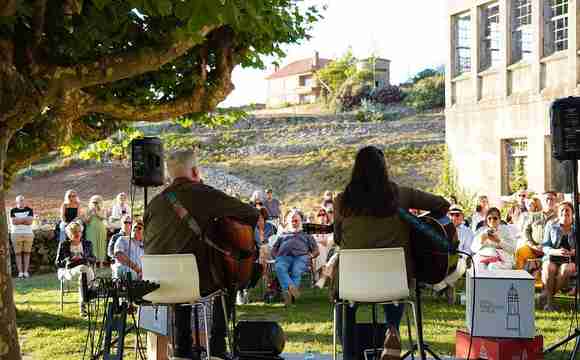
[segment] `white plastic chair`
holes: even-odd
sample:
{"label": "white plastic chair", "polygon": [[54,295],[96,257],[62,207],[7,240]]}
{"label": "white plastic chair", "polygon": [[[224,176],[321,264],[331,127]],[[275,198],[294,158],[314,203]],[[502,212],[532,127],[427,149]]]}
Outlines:
{"label": "white plastic chair", "polygon": [[[206,350],[208,360],[211,356],[208,325],[209,321],[208,306],[206,301],[201,301],[199,273],[195,256],[192,254],[173,254],[169,255],[143,255],[142,262],[143,280],[148,280],[159,284],[160,288],[144,296],[143,299],[154,304],[164,304],[168,305],[187,304],[191,304],[193,308],[201,307],[204,321],[204,328],[206,335]],[[218,291],[204,298],[205,299],[211,299],[212,303],[215,297],[220,296],[225,319],[228,324],[227,313],[225,306],[225,293],[222,291]],[[228,340],[231,347],[231,341],[228,326],[226,326]]]}
{"label": "white plastic chair", "polygon": [[339,297],[335,303],[333,323],[333,360],[337,359],[337,316],[336,305],[342,304],[343,310],[347,303],[366,303],[375,305],[382,304],[388,304],[405,303],[411,306],[415,327],[417,329],[417,316],[415,304],[407,298],[410,296],[407,276],[404,252],[404,248],[381,248],[377,249],[340,249],[339,254]]}

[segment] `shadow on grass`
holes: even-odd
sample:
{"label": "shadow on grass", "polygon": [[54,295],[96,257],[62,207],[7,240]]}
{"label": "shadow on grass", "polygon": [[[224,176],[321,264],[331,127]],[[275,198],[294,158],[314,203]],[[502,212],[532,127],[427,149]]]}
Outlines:
{"label": "shadow on grass", "polygon": [[63,314],[58,314],[38,311],[25,309],[19,309],[17,312],[17,324],[20,329],[25,330],[43,327],[52,330],[56,330],[73,327],[79,329],[86,330],[87,326],[87,322],[83,319],[64,316]]}

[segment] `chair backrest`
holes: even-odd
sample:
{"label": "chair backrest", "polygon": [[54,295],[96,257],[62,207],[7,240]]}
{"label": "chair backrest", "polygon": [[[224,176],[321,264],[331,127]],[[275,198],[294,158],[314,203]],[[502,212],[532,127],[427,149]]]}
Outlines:
{"label": "chair backrest", "polygon": [[342,249],[339,253],[339,299],[348,301],[361,302],[378,302],[404,299],[409,296],[409,291],[404,252],[403,248],[377,248],[373,249]]}
{"label": "chair backrest", "polygon": [[201,298],[199,284],[199,274],[196,259],[193,254],[176,254],[174,255],[143,255],[142,262],[143,280],[148,280],[159,284],[160,288],[144,296],[144,299],[155,304],[181,304],[194,303]]}

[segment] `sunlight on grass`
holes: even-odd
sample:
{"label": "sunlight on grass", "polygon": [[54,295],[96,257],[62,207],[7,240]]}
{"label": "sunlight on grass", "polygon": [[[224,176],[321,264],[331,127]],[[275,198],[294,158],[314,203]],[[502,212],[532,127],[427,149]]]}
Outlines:
{"label": "sunlight on grass", "polygon": [[[48,359],[53,360],[80,359],[87,334],[87,321],[79,316],[78,295],[75,288],[65,296],[64,312],[60,312],[58,282],[53,273],[16,281],[16,289],[17,321],[24,352],[34,359]],[[306,349],[329,354],[332,350],[332,323],[331,308],[326,290],[304,289],[303,295],[295,305],[287,308],[278,303],[268,304],[261,302],[262,290],[258,288],[251,292],[254,303],[238,307],[237,315],[238,320],[272,320],[280,323],[288,338],[284,352],[303,353]],[[448,305],[445,299],[425,296],[424,321],[425,337],[435,351],[440,354],[454,354],[455,330],[465,327],[465,313],[464,306],[456,305]],[[537,332],[545,336],[545,344],[550,344],[567,335],[572,318],[571,313],[562,309],[570,309],[571,299],[566,297],[558,297],[557,303],[562,311],[549,313],[542,311],[536,311],[536,322]],[[370,322],[370,311],[368,306],[362,306],[357,315],[359,321]],[[130,335],[126,341],[126,358],[134,358],[133,348],[135,337]],[[547,359],[564,359],[567,355],[560,351],[547,357]],[[407,330],[402,326],[402,332],[405,346]],[[108,273],[100,271],[100,275],[104,276]],[[571,350],[572,344],[566,349]]]}

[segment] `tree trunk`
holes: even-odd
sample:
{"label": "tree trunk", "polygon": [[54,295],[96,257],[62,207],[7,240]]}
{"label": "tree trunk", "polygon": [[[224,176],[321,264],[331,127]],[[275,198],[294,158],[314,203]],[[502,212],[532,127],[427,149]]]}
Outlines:
{"label": "tree trunk", "polygon": [[8,258],[8,237],[7,218],[5,208],[5,196],[3,172],[6,161],[8,144],[11,136],[10,132],[4,128],[0,128],[0,325],[0,360],[21,360],[20,349],[16,324],[16,316],[13,292],[13,287],[11,275],[9,271],[7,262]]}

